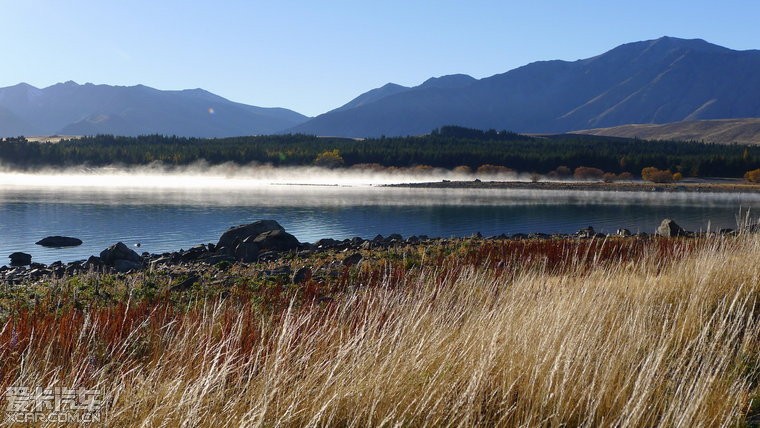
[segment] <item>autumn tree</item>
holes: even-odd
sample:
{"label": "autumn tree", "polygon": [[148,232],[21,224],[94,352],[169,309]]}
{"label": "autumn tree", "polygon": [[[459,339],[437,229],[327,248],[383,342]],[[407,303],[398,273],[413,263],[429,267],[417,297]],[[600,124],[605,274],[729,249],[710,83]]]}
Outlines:
{"label": "autumn tree", "polygon": [[344,165],[345,162],[338,149],[331,150],[327,150],[319,154],[314,161],[314,165],[327,168],[336,168]]}
{"label": "autumn tree", "polygon": [[673,173],[669,170],[661,170],[655,167],[646,167],[642,169],[641,176],[643,180],[648,181],[655,183],[669,183],[674,181],[674,177]]}
{"label": "autumn tree", "polygon": [[580,166],[575,169],[573,175],[574,178],[580,180],[591,180],[595,179],[597,180],[602,179],[604,175],[604,171],[598,168],[588,167],[584,166]]}
{"label": "autumn tree", "polygon": [[746,172],[744,175],[744,179],[748,181],[753,183],[757,183],[760,182],[760,168],[756,169],[754,169]]}

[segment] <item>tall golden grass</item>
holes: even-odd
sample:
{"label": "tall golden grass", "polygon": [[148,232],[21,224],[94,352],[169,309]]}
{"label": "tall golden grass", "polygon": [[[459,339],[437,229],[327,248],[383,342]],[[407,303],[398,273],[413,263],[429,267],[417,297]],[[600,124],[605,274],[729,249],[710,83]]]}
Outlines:
{"label": "tall golden grass", "polygon": [[102,390],[107,400],[102,415],[108,426],[736,426],[744,423],[758,395],[760,372],[760,308],[760,237],[711,238],[695,249],[670,240],[679,250],[664,258],[661,251],[645,250],[635,259],[595,259],[605,245],[588,246],[595,252],[569,254],[561,266],[536,262],[531,269],[482,267],[453,259],[438,267],[410,268],[402,278],[389,270],[376,287],[350,282],[346,291],[329,302],[293,303],[282,311],[264,312],[235,298],[194,302],[183,309],[171,304],[125,303],[113,307],[57,313],[23,312],[6,324],[0,334],[1,385],[81,385]]}

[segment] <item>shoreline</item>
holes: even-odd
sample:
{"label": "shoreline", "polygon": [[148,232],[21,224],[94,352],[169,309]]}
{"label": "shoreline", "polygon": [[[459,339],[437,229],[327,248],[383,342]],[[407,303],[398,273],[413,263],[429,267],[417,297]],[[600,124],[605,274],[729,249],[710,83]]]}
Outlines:
{"label": "shoreline", "polygon": [[[0,285],[17,285],[33,283],[40,280],[55,279],[94,272],[106,274],[121,274],[160,270],[190,269],[199,272],[216,269],[220,263],[226,266],[236,265],[251,266],[272,263],[281,263],[296,259],[304,261],[318,259],[332,253],[355,256],[360,260],[370,254],[401,248],[436,248],[460,245],[466,243],[481,245],[488,243],[549,242],[568,242],[620,240],[648,241],[656,238],[666,239],[675,238],[696,239],[713,235],[737,235],[740,231],[725,229],[708,232],[688,232],[669,219],[664,219],[659,228],[651,233],[642,232],[633,233],[627,229],[619,229],[614,233],[602,233],[589,226],[574,233],[521,233],[484,236],[479,233],[464,237],[430,237],[426,235],[414,235],[406,237],[396,233],[387,236],[379,235],[369,240],[359,237],[343,239],[323,238],[313,243],[301,242],[283,230],[281,234],[287,238],[277,237],[270,248],[261,248],[254,244],[252,249],[245,249],[243,244],[233,250],[223,246],[224,234],[218,244],[200,243],[186,250],[182,249],[160,253],[136,252],[121,242],[116,243],[105,249],[98,255],[65,263],[58,261],[49,264],[34,262],[30,254],[18,252],[9,255],[26,258],[23,263],[0,264]],[[230,228],[225,234],[257,224],[262,221]],[[746,230],[753,233],[758,232],[758,225],[747,225]],[[276,275],[284,274],[294,275],[293,269],[286,272],[277,271]],[[281,239],[290,240],[286,245]]]}
{"label": "shoreline", "polygon": [[536,190],[561,190],[615,192],[664,192],[719,193],[753,193],[760,192],[760,184],[749,183],[736,181],[710,181],[667,183],[654,183],[633,181],[629,182],[614,182],[610,183],[600,182],[564,181],[541,181],[537,182],[515,181],[483,181],[479,180],[465,181],[454,181],[444,180],[436,182],[406,183],[382,185],[376,187],[411,188],[449,189],[513,189]]}

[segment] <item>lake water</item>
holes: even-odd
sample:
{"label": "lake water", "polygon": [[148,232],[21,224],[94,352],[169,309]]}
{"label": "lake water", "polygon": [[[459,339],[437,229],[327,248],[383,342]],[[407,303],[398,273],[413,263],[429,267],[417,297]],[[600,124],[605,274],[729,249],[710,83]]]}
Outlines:
{"label": "lake water", "polygon": [[[301,241],[313,242],[321,238],[373,237],[378,234],[427,235],[433,237],[467,236],[479,232],[486,236],[492,235],[539,232],[550,233],[571,233],[591,225],[598,231],[611,233],[620,228],[627,228],[633,232],[652,232],[663,218],[670,217],[689,230],[700,230],[735,227],[740,208],[760,209],[760,194],[728,194],[487,190],[412,189],[372,187],[265,185],[189,189],[144,185],[134,188],[123,186],[111,189],[95,186],[71,188],[53,184],[42,186],[19,186],[0,182],[0,255],[4,258],[13,251],[31,252],[34,261],[45,263],[83,259],[120,240],[129,245],[142,244],[138,250],[159,253],[216,241],[226,228],[260,219],[275,219]],[[33,244],[47,235],[75,236],[85,241],[82,246],[64,249],[47,249]]]}

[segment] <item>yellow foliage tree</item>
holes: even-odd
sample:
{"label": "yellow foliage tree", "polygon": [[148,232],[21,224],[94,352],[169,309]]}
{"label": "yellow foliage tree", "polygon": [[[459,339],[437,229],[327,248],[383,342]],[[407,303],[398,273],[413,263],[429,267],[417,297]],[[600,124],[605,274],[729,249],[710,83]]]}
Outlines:
{"label": "yellow foliage tree", "polygon": [[652,182],[657,183],[668,183],[674,181],[674,177],[673,173],[669,170],[661,170],[655,167],[646,167],[642,169],[641,176],[643,180]]}
{"label": "yellow foliage tree", "polygon": [[319,154],[314,161],[314,165],[327,168],[336,168],[344,165],[344,160],[340,153],[339,149],[335,149],[330,151],[325,151]]}
{"label": "yellow foliage tree", "polygon": [[756,183],[760,182],[760,168],[748,171],[744,174],[744,179],[750,182]]}

